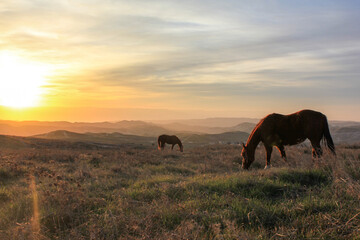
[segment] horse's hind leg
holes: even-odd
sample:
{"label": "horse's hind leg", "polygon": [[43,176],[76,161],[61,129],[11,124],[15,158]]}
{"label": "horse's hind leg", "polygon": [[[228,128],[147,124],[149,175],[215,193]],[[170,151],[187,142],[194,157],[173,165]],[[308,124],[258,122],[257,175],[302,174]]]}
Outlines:
{"label": "horse's hind leg", "polygon": [[164,150],[165,144],[165,142],[161,142],[161,150]]}
{"label": "horse's hind leg", "polygon": [[321,157],[323,152],[321,147],[319,146],[320,147],[316,147],[312,149],[313,157],[317,157],[320,158]]}
{"label": "horse's hind leg", "polygon": [[321,147],[320,145],[320,141],[311,141],[311,144],[313,148],[312,149],[312,154],[313,158],[318,158],[316,157],[320,158],[321,157],[323,152]]}
{"label": "horse's hind leg", "polygon": [[284,146],[282,145],[278,146],[277,147],[281,155],[282,159],[286,162],[287,162],[287,159],[286,154],[284,148]]}

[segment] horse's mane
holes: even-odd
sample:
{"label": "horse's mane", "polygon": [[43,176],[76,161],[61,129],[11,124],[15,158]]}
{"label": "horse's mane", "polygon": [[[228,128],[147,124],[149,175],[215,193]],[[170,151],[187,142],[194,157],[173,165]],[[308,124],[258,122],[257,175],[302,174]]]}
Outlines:
{"label": "horse's mane", "polygon": [[253,136],[258,129],[262,124],[264,120],[266,117],[262,119],[256,124],[256,125],[250,134],[248,138],[248,141],[247,142],[253,138]]}

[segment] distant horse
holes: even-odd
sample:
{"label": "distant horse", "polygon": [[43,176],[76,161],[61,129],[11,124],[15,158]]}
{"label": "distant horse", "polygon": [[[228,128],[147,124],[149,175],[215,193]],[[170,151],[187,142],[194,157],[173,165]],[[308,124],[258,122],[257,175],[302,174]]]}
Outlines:
{"label": "distant horse", "polygon": [[165,143],[170,144],[172,144],[172,149],[171,147],[172,151],[174,147],[177,143],[178,144],[180,151],[183,152],[183,146],[180,140],[177,136],[173,135],[172,136],[166,135],[160,135],[158,138],[158,148],[159,150],[163,150],[165,146]]}
{"label": "distant horse", "polygon": [[320,142],[323,138],[326,142],[328,147],[335,156],[335,147],[330,133],[327,119],[325,115],[319,112],[308,110],[304,110],[288,115],[283,115],[275,113],[269,115],[262,119],[254,128],[247,141],[246,146],[243,142],[243,148],[241,154],[243,158],[242,163],[242,168],[247,170],[254,160],[255,152],[256,148],[260,141],[264,144],[266,151],[266,168],[270,167],[270,160],[273,146],[277,147],[280,152],[282,158],[286,161],[286,156],[284,148],[285,145],[294,145],[302,142],[307,139],[310,140],[312,147],[312,153],[313,157],[321,157],[322,153]]}

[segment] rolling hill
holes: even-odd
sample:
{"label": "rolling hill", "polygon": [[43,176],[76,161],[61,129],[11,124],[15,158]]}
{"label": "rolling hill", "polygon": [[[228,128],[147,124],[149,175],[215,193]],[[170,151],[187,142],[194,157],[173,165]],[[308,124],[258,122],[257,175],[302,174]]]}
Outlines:
{"label": "rolling hill", "polygon": [[193,134],[185,136],[182,137],[182,141],[189,144],[200,144],[204,145],[211,144],[226,144],[230,143],[233,144],[237,144],[242,142],[246,142],[247,139],[249,135],[248,133],[239,131],[235,131],[237,132],[228,132],[217,134]]}
{"label": "rolling hill", "polygon": [[40,134],[44,134],[49,132],[59,130],[63,130],[80,133],[92,132],[95,133],[105,133],[120,132],[124,134],[138,135],[141,136],[156,136],[170,131],[154,124],[141,121],[122,121],[113,123],[111,122],[86,123],[82,122],[77,122],[73,123],[69,122],[49,122],[27,121],[20,122],[14,121],[0,121],[0,134],[8,135],[23,136],[31,136]]}
{"label": "rolling hill", "polygon": [[[149,137],[132,135],[128,135],[120,133],[76,133],[62,130],[58,130],[44,134],[32,136],[35,138],[66,141],[77,142],[93,143],[102,144],[127,144],[131,143],[136,144],[153,145],[157,144],[157,137]],[[184,145],[203,145],[219,143],[238,143],[246,140],[249,134],[244,132],[230,132],[218,134],[181,134],[179,135]]]}
{"label": "rolling hill", "polygon": [[[179,120],[175,121],[163,121],[154,123],[141,121],[98,122],[97,123],[75,122],[50,122],[28,121],[21,122],[13,121],[0,121],[0,134],[18,136],[30,136],[48,134],[52,133],[55,136],[41,137],[56,139],[66,139],[65,134],[70,134],[72,139],[83,139],[87,140],[96,139],[101,142],[127,142],[126,137],[117,134],[138,136],[139,137],[150,137],[155,138],[162,134],[177,135],[187,137],[191,136],[197,139],[203,138],[207,134],[220,134],[232,132],[243,132],[250,134],[256,124],[257,120],[253,119],[232,118],[228,119],[224,118],[215,118],[213,119]],[[335,143],[360,143],[360,122],[338,121],[330,121],[330,131],[333,137]],[[201,140],[201,142],[227,141],[232,142],[236,140],[214,136],[207,140]],[[135,142],[144,142],[144,139],[132,137],[127,137]],[[74,133],[83,134],[87,134],[86,138],[83,136],[75,136]],[[98,135],[89,136],[90,132]],[[244,136],[239,136],[235,139],[240,139]]]}
{"label": "rolling hill", "polygon": [[168,124],[179,123],[184,124],[190,126],[199,126],[211,128],[216,127],[226,128],[234,126],[244,122],[256,123],[260,120],[259,119],[251,118],[207,118],[203,119],[192,119],[168,120],[158,121],[154,121],[152,122],[159,125]]}
{"label": "rolling hill", "polygon": [[141,144],[150,144],[156,142],[156,138],[152,137],[148,137],[133,135],[129,135],[118,133],[76,133],[68,131],[63,130],[59,130],[51,132],[44,134],[32,136],[35,138],[58,140],[77,142],[93,143],[104,144],[112,144],[114,145],[130,143]]}
{"label": "rolling hill", "polygon": [[236,125],[229,127],[211,127],[195,125],[189,125],[182,123],[177,122],[173,122],[173,123],[164,124],[160,126],[166,129],[168,129],[174,132],[185,132],[201,134],[205,133],[210,134],[216,134],[228,132],[239,131],[250,133],[255,126],[256,125],[255,123],[247,122],[240,123]]}
{"label": "rolling hill", "polygon": [[0,149],[12,149],[16,150],[27,149],[31,148],[32,149],[41,149],[45,148],[62,149],[89,149],[110,148],[108,147],[118,148],[118,145],[110,144],[105,144],[90,142],[82,142],[65,140],[55,139],[47,139],[31,137],[22,137],[16,136],[0,135]]}
{"label": "rolling hill", "polygon": [[358,125],[354,125],[342,127],[337,127],[332,129],[331,132],[333,139],[335,143],[360,143],[360,124]]}

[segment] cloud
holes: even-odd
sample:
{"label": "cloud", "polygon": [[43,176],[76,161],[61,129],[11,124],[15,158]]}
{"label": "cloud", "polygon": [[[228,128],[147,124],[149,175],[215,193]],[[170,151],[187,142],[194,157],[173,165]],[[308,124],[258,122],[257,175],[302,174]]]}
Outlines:
{"label": "cloud", "polygon": [[5,22],[0,27],[0,48],[21,50],[37,59],[64,66],[64,72],[53,81],[53,87],[60,91],[70,87],[81,92],[93,91],[110,87],[126,89],[135,89],[142,93],[147,92],[150,96],[166,93],[196,99],[200,97],[209,98],[217,96],[224,102],[259,96],[257,101],[268,101],[274,98],[292,99],[289,104],[305,96],[314,100],[321,98],[336,98],[343,102],[350,102],[358,100],[360,71],[358,67],[360,63],[360,30],[357,25],[360,20],[359,5],[356,1],[341,2],[335,1],[318,2],[310,1],[198,1],[134,1],[47,1],[39,0],[30,2],[22,1],[6,1],[1,3],[0,22]]}

